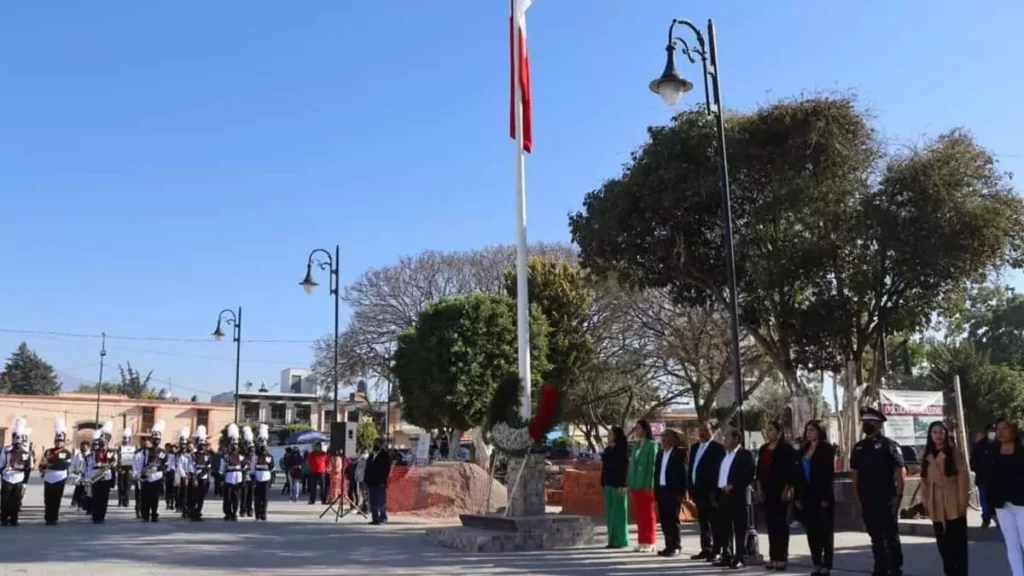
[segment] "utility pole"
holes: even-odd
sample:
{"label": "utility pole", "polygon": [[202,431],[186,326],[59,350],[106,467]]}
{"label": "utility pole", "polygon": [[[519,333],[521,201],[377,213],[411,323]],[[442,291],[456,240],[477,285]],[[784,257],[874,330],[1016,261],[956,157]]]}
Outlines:
{"label": "utility pole", "polygon": [[955,399],[956,416],[959,430],[958,429],[957,439],[962,447],[963,453],[969,464],[970,450],[967,444],[967,438],[966,425],[962,400],[962,394],[959,374],[953,376]]}
{"label": "utility pole", "polygon": [[96,403],[95,422],[98,430],[100,420],[100,402],[101,398],[103,381],[102,382],[104,364],[104,360],[106,355],[105,346],[105,332],[101,333],[102,341],[101,339],[100,361],[99,376],[97,384],[97,396]]}

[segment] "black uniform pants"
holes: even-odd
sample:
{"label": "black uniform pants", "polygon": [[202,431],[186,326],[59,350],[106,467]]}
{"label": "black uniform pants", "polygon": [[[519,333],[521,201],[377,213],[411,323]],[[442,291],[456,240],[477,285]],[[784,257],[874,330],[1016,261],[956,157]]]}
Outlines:
{"label": "black uniform pants", "polygon": [[945,576],[968,576],[968,546],[966,517],[961,517],[942,523],[933,523],[937,543],[943,564]]}
{"label": "black uniform pants", "polygon": [[129,495],[132,482],[132,475],[131,468],[127,467],[122,467],[118,469],[117,476],[117,481],[118,501],[120,507],[128,507],[129,503]]}
{"label": "black uniform pants", "polygon": [[787,562],[790,533],[788,518],[789,502],[783,500],[779,497],[766,497],[764,504],[764,510],[769,546],[769,559],[773,562]]}
{"label": "black uniform pants", "polygon": [[52,483],[44,483],[44,521],[48,524],[52,524],[56,523],[58,519],[59,511],[65,488],[65,480]]}
{"label": "black uniform pants", "polygon": [[890,500],[886,499],[880,502],[874,501],[867,502],[862,499],[861,504],[862,515],[866,530],[871,540],[872,549],[874,560],[874,572],[878,574],[888,574],[894,576],[902,575],[903,557],[900,539],[898,531],[898,515],[893,509]]}
{"label": "black uniform pants", "polygon": [[112,485],[112,480],[101,480],[92,483],[91,488],[90,508],[93,522],[101,522],[105,520],[109,501],[109,495]]}
{"label": "black uniform pants", "polygon": [[662,489],[656,488],[656,498],[659,518],[661,527],[665,542],[665,550],[681,550],[680,527],[679,522],[680,498],[678,495]]}
{"label": "black uniform pants", "polygon": [[712,505],[710,494],[705,493],[701,491],[693,493],[693,499],[696,509],[700,533],[700,544],[702,553],[708,555],[717,555],[721,553],[721,542],[715,539],[714,519],[715,513],[715,509]]}
{"label": "black uniform pants", "polygon": [[747,513],[744,494],[735,494],[727,495],[719,493],[715,509],[715,532],[714,541],[720,549],[724,560],[743,561],[746,553],[745,542],[748,525]]}
{"label": "black uniform pants", "polygon": [[242,516],[253,516],[253,482],[247,478],[240,486],[240,492],[239,496],[240,502],[239,506]]}
{"label": "black uniform pants", "polygon": [[140,515],[144,521],[158,520],[159,516],[158,509],[159,509],[160,491],[164,484],[164,479],[159,479],[155,481],[142,481],[141,484]]}
{"label": "black uniform pants", "polygon": [[4,480],[0,484],[0,522],[4,525],[13,524],[17,524],[22,502],[23,490],[23,483],[11,483]]}
{"label": "black uniform pants", "polygon": [[76,483],[73,493],[71,503],[72,507],[77,506],[83,508],[85,503],[84,502],[84,495],[85,489],[84,485]]}
{"label": "black uniform pants", "polygon": [[800,517],[805,530],[813,566],[823,568],[831,569],[833,565],[834,541],[835,530],[834,525],[834,506],[823,507],[820,502],[806,502],[801,503]]}
{"label": "black uniform pants", "polygon": [[173,472],[166,472],[163,480],[164,484],[164,492],[166,508],[172,511],[175,507],[175,503],[177,492],[177,488],[175,482],[175,477]]}
{"label": "black uniform pants", "polygon": [[239,508],[239,500],[242,487],[241,483],[237,484],[231,484],[226,482],[222,485],[223,503],[223,510],[224,514],[227,519],[237,519]]}
{"label": "black uniform pants", "polygon": [[261,482],[255,481],[252,483],[253,487],[253,500],[255,516],[258,519],[265,519],[266,517],[268,498],[268,494],[270,485],[270,481]]}
{"label": "black uniform pants", "polygon": [[187,517],[189,505],[189,498],[191,494],[190,485],[190,478],[178,478],[177,495],[175,502],[175,511],[181,514],[183,518]]}
{"label": "black uniform pants", "polygon": [[189,485],[188,504],[188,517],[194,520],[201,519],[208,483],[208,479],[200,479],[196,478],[193,485]]}
{"label": "black uniform pants", "polygon": [[213,473],[214,487],[214,496],[221,496],[222,480],[222,476],[218,473]]}

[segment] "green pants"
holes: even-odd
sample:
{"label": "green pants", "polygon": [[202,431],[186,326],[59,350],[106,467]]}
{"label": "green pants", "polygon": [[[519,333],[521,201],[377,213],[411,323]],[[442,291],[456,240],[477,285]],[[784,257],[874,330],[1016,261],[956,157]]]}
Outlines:
{"label": "green pants", "polygon": [[629,546],[628,533],[627,494],[620,495],[617,488],[605,486],[604,490],[605,512],[609,546],[622,548]]}

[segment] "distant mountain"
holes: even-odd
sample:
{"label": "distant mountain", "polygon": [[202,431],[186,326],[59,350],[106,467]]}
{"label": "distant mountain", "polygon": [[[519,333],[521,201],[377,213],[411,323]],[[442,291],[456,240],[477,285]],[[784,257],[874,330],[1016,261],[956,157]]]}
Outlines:
{"label": "distant mountain", "polygon": [[55,371],[58,378],[63,383],[62,390],[64,392],[72,392],[78,389],[80,385],[87,384],[94,384],[95,380],[82,378],[75,375],[64,372],[59,369]]}

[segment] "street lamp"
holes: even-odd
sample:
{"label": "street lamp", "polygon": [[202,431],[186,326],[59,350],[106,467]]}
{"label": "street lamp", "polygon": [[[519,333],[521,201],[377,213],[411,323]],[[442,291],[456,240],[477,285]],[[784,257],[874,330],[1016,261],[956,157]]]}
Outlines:
{"label": "street lamp", "polygon": [[[692,63],[696,63],[696,57],[700,57],[703,74],[706,110],[709,115],[716,116],[717,126],[723,227],[729,295],[729,310],[730,314],[736,402],[738,407],[737,422],[741,438],[745,441],[743,410],[744,395],[742,380],[733,230],[729,184],[724,115],[720,86],[720,77],[715,30],[713,22],[710,18],[707,24],[707,43],[699,28],[686,19],[673,19],[668,30],[667,58],[663,74],[649,84],[650,90],[659,95],[667,105],[674,106],[684,94],[693,88],[694,84],[680,75],[676,67],[675,56],[677,48]],[[697,39],[697,46],[691,46],[684,39],[674,36],[674,29],[677,24],[691,29]],[[748,554],[758,555],[756,532],[748,533]],[[753,512],[748,506],[748,520],[753,532]]]}
{"label": "street lamp", "polygon": [[239,400],[240,346],[241,348],[241,326],[242,310],[240,306],[236,312],[230,309],[225,309],[220,312],[215,329],[212,335],[215,340],[219,341],[223,339],[225,334],[222,330],[222,322],[232,326],[232,338],[236,346],[235,386],[234,401],[234,422],[239,420],[238,406]]}
{"label": "street lamp", "polygon": [[[340,299],[340,246],[336,245],[334,255],[324,249],[315,249],[309,254],[306,273],[304,279],[299,283],[307,294],[312,293],[319,284],[314,280],[312,272],[314,265],[330,273],[330,295],[334,295],[334,332],[333,347],[334,351],[333,362],[333,399],[334,423],[339,421],[338,393],[339,383],[339,321]],[[319,253],[326,257],[326,261],[314,261],[314,257]]]}

